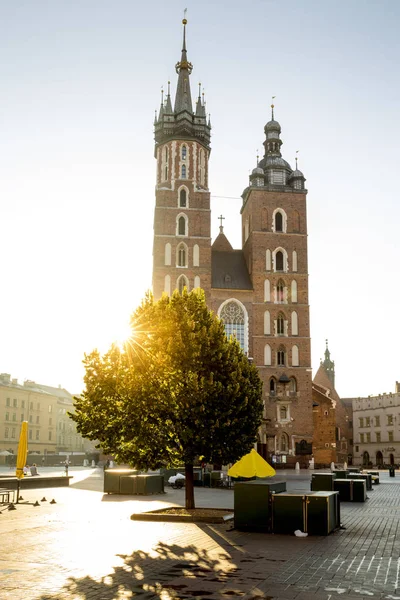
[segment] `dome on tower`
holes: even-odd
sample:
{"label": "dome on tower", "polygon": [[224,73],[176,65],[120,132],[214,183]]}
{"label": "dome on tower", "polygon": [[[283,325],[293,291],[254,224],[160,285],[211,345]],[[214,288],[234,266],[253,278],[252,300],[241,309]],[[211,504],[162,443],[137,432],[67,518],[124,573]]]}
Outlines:
{"label": "dome on tower", "polygon": [[265,133],[267,133],[269,131],[276,131],[280,133],[281,131],[281,127],[279,123],[273,119],[266,124],[264,128]]}
{"label": "dome on tower", "polygon": [[263,176],[264,174],[264,173],[263,169],[259,166],[258,166],[252,170],[252,175],[259,175]]}
{"label": "dome on tower", "polygon": [[297,169],[293,171],[290,177],[291,178],[304,178],[304,174],[299,170]]}

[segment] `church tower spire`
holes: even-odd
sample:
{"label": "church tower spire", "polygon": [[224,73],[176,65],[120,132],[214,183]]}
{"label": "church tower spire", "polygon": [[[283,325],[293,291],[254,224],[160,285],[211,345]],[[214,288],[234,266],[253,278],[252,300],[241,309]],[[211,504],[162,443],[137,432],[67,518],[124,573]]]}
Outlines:
{"label": "church tower spire", "polygon": [[182,22],[183,24],[183,41],[181,55],[181,60],[176,63],[175,67],[178,77],[174,106],[172,110],[172,103],[170,91],[170,85],[168,82],[168,92],[165,102],[162,100],[159,116],[154,128],[156,148],[168,141],[180,138],[190,139],[199,141],[207,150],[210,150],[210,142],[211,126],[207,119],[204,98],[199,97],[197,101],[195,114],[193,111],[193,107],[190,84],[190,76],[194,66],[188,61],[186,43],[186,30],[187,20],[185,17]]}
{"label": "church tower spire", "polygon": [[330,352],[328,348],[328,341],[326,338],[326,347],[325,352],[324,354],[325,358],[323,362],[321,360],[321,363],[324,367],[327,374],[334,388],[335,386],[335,365],[334,361],[331,360],[330,356]]}
{"label": "church tower spire", "polygon": [[176,288],[181,292],[185,286],[189,290],[199,287],[203,288],[208,296],[211,288],[211,240],[210,193],[208,187],[208,163],[210,152],[210,135],[211,127],[207,120],[204,98],[201,97],[201,86],[199,86],[199,95],[194,114],[190,86],[190,75],[194,67],[187,59],[186,36],[187,19],[183,18],[183,41],[180,61],[175,65],[178,78],[174,104],[171,98],[170,81],[166,97],[162,96],[159,116],[154,126],[155,142],[155,156],[157,160],[156,200],[154,220],[153,271],[153,294],[158,299],[163,293],[172,294]]}

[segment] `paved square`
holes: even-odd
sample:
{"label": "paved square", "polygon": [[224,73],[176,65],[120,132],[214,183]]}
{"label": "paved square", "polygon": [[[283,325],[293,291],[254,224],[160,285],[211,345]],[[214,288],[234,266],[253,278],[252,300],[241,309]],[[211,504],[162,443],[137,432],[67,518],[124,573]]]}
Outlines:
{"label": "paved square", "polygon": [[[135,498],[102,494],[103,473],[99,470],[71,472],[75,477],[73,487],[24,492],[24,500],[39,500],[40,507],[21,504],[16,511],[3,511],[0,517],[1,542],[0,565],[0,600],[103,600],[136,598],[141,599],[219,599],[238,598],[249,600],[254,598],[312,600],[380,598],[400,600],[400,538],[398,534],[400,507],[400,476],[390,480],[387,473],[380,474],[382,483],[374,488],[365,504],[342,503],[342,522],[345,528],[327,537],[300,537],[238,532],[229,525],[207,525],[135,522],[129,519],[131,513],[184,503],[184,491],[167,489],[166,496]],[[233,507],[233,491],[196,488],[197,506]],[[288,489],[309,489],[310,472],[287,473]],[[56,504],[50,505],[51,498],[56,498]]]}

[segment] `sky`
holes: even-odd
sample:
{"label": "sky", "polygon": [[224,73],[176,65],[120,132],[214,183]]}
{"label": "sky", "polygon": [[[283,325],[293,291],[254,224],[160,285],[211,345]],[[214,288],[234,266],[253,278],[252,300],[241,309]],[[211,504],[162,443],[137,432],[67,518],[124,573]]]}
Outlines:
{"label": "sky", "polygon": [[282,156],[293,166],[297,149],[308,192],[308,236],[312,363],[315,374],[327,339],[336,368],[336,388],[341,397],[358,397],[393,391],[400,374],[399,355],[400,246],[399,242],[400,202],[398,189],[400,65],[400,3],[395,0],[367,1],[274,0],[164,1],[143,2],[128,0],[0,0],[0,260],[0,370],[23,382],[27,378],[46,385],[61,385],[74,394],[82,391],[83,355],[96,347],[103,351],[127,333],[129,316],[151,286],[155,169],[153,130],[154,110],[160,106],[160,89],[170,78],[173,95],[177,78],[174,67],[180,58],[183,9],[187,7],[187,56],[194,66],[191,83],[194,96],[201,81],[213,125],[209,183],[212,196],[212,235],[217,237],[220,213],[225,216],[224,231],[234,247],[241,247],[240,197],[264,139],[264,125],[270,118],[271,96],[275,96],[275,118],[282,124]]}

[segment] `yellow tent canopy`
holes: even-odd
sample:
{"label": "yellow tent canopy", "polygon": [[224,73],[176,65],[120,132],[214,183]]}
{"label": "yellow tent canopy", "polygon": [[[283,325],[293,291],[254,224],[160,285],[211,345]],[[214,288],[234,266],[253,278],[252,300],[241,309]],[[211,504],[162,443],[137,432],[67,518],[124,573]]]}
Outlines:
{"label": "yellow tent canopy", "polygon": [[275,475],[276,471],[260,456],[254,448],[251,452],[245,455],[228,470],[228,475],[232,477],[244,477],[248,478],[255,477],[270,477]]}

